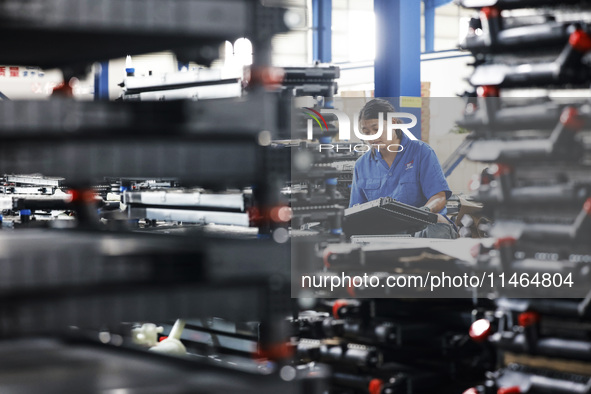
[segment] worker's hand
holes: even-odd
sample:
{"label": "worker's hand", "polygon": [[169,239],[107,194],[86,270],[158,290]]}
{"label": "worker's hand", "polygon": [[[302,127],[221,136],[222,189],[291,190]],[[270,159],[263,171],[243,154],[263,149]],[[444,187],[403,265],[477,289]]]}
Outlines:
{"label": "worker's hand", "polygon": [[449,222],[443,215],[439,214],[437,214],[437,223],[445,223],[449,224]]}

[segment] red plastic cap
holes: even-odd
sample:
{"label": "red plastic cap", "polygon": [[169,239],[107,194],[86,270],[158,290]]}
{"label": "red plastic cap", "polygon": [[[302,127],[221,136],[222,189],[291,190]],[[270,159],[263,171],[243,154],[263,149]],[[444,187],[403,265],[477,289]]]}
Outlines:
{"label": "red plastic cap", "polygon": [[251,207],[247,209],[247,212],[251,226],[255,226],[259,224],[262,220],[262,215],[258,207]]}
{"label": "red plastic cap", "polygon": [[495,249],[499,249],[501,248],[513,246],[516,242],[516,239],[513,237],[503,237],[497,239],[494,244]]}
{"label": "red plastic cap", "polygon": [[463,394],[480,394],[478,390],[477,389],[473,387],[474,388],[470,388],[463,392]]}
{"label": "red plastic cap", "polygon": [[270,217],[272,221],[279,223],[284,222],[288,222],[291,220],[292,216],[292,211],[290,207],[286,206],[279,206],[271,208],[270,213]]}
{"label": "red plastic cap", "polygon": [[500,388],[497,390],[497,394],[517,394],[521,393],[520,387],[518,386],[514,386],[510,387]]}
{"label": "red plastic cap", "polygon": [[540,318],[540,315],[536,312],[532,311],[529,311],[519,314],[518,319],[518,325],[522,327],[527,327],[535,324],[539,322]]}
{"label": "red plastic cap", "polygon": [[55,86],[52,90],[52,96],[70,97],[74,97],[73,90],[73,89],[70,83],[66,83],[62,82]]}
{"label": "red plastic cap", "polygon": [[93,191],[91,190],[78,190],[74,189],[67,192],[71,195],[71,200],[72,202],[76,202],[91,203],[95,201],[95,195]]}
{"label": "red plastic cap", "polygon": [[562,112],[560,118],[561,123],[569,128],[577,131],[583,128],[584,124],[581,118],[579,117],[577,109],[573,107],[566,107]]}
{"label": "red plastic cap", "polygon": [[323,261],[326,268],[330,268],[330,263],[329,258],[333,253],[329,251],[325,251],[323,255]]}
{"label": "red plastic cap", "polygon": [[504,164],[497,163],[496,166],[497,166],[497,170],[494,175],[498,177],[503,175],[510,174],[513,170],[513,168],[511,166]]}
{"label": "red plastic cap", "polygon": [[348,294],[352,297],[356,297],[355,288],[355,287],[351,285],[349,286],[348,286],[346,290]]}
{"label": "red plastic cap", "polygon": [[294,348],[291,344],[287,343],[281,343],[279,344],[271,345],[264,348],[260,348],[254,355],[254,358],[258,359],[279,360],[290,358],[294,355]]}
{"label": "red plastic cap", "polygon": [[591,50],[591,37],[587,33],[580,29],[576,29],[570,36],[569,39],[569,43],[573,48],[579,52],[586,52]]}
{"label": "red plastic cap", "polygon": [[291,208],[287,206],[283,205],[268,207],[258,207],[254,206],[247,209],[247,211],[250,223],[254,225],[258,225],[261,221],[266,220],[270,220],[276,223],[287,223],[292,219],[293,213]]}
{"label": "red plastic cap", "polygon": [[158,340],[158,342],[161,342],[168,338],[168,336],[161,336]]}
{"label": "red plastic cap", "polygon": [[469,330],[469,335],[472,340],[479,343],[483,342],[491,335],[492,331],[492,327],[490,322],[486,319],[480,319],[472,323]]}
{"label": "red plastic cap", "polygon": [[383,381],[379,379],[372,379],[369,384],[368,389],[369,394],[380,394],[383,387]]}
{"label": "red plastic cap", "polygon": [[498,87],[497,86],[485,85],[486,86],[481,86],[477,88],[477,93],[478,97],[498,97],[500,96],[500,92]]}
{"label": "red plastic cap", "polygon": [[485,19],[487,19],[496,18],[500,16],[500,12],[498,8],[494,7],[484,7],[480,10]]}
{"label": "red plastic cap", "polygon": [[334,302],[332,308],[332,312],[333,316],[335,319],[339,319],[340,318],[339,314],[339,310],[343,307],[347,306],[349,304],[347,300],[339,299]]}
{"label": "red plastic cap", "polygon": [[583,206],[583,210],[587,213],[587,215],[591,216],[591,198],[588,198],[585,202]]}
{"label": "red plastic cap", "polygon": [[269,88],[276,87],[280,85],[283,81],[285,75],[285,71],[283,68],[273,67],[265,67],[261,68],[252,68],[245,72],[245,79],[249,86],[263,86]]}

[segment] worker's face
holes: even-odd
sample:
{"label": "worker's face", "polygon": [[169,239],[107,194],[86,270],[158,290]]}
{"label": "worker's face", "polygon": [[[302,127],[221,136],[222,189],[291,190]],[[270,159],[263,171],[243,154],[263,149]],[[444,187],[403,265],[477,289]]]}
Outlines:
{"label": "worker's face", "polygon": [[[377,135],[380,125],[379,119],[366,119],[364,120],[360,120],[360,130],[362,134],[367,135]],[[365,141],[369,144],[382,144],[386,146],[391,144],[395,144],[399,143],[396,137],[396,133],[393,133],[393,138],[389,141],[387,138],[387,121],[383,119],[382,124],[382,131],[381,135],[377,138]]]}

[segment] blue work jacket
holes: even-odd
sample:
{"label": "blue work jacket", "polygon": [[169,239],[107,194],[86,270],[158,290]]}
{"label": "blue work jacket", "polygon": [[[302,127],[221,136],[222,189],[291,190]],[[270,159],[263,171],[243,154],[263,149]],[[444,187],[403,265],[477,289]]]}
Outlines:
{"label": "blue work jacket", "polygon": [[[417,207],[421,207],[434,195],[445,190],[447,199],[452,195],[436,154],[426,142],[411,140],[404,134],[400,143],[403,147],[402,151],[397,154],[391,168],[385,161],[379,151],[375,148],[365,153],[355,164],[353,179],[351,187],[350,206],[374,200],[383,197],[391,197],[401,202]],[[444,214],[448,211],[444,209],[438,213]],[[387,148],[381,145],[380,150]]]}

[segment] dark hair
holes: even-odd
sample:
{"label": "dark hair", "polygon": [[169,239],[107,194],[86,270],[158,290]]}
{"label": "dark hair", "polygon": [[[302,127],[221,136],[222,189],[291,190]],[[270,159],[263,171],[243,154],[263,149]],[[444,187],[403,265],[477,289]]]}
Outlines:
{"label": "dark hair", "polygon": [[[396,112],[394,106],[388,101],[381,99],[372,99],[364,105],[360,111],[359,116],[359,120],[379,119],[379,114],[380,112],[385,114],[389,112]],[[396,128],[396,135],[398,139],[402,139],[402,130]]]}

